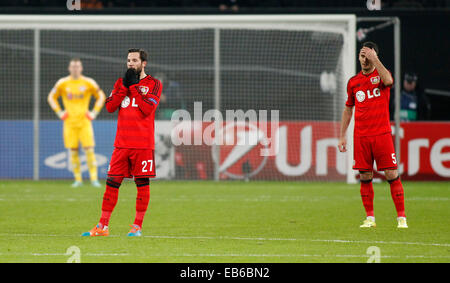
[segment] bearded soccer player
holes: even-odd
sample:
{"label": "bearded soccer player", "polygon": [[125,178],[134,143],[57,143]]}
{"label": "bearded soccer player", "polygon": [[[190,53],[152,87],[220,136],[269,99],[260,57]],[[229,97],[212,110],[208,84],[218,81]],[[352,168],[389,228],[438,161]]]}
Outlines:
{"label": "bearded soccer player", "polygon": [[[103,106],[105,99],[105,95],[96,82],[92,79],[82,75],[83,67],[80,59],[76,58],[70,60],[68,70],[70,75],[59,80],[55,85],[48,96],[48,103],[60,119],[64,121],[63,130],[64,146],[69,149],[70,157],[70,162],[74,176],[75,181],[71,187],[78,187],[82,185],[82,178],[79,154],[79,144],[81,143],[82,147],[86,154],[91,183],[95,187],[101,186],[98,180],[97,165],[94,150],[95,143],[94,138],[94,134],[91,121],[95,119]],[[89,112],[89,105],[92,95],[96,98],[95,104],[93,110]],[[64,109],[63,110],[58,102],[58,97],[62,97]]]}
{"label": "bearded soccer player", "polygon": [[119,188],[124,178],[133,178],[137,188],[136,207],[135,219],[127,236],[141,236],[142,223],[147,209],[150,197],[150,179],[156,176],[154,154],[154,127],[155,111],[158,105],[162,89],[162,85],[160,81],[146,74],[144,69],[147,64],[147,53],[141,49],[128,49],[127,70],[123,78],[118,79],[111,94],[106,101],[106,108],[108,112],[112,113],[118,110],[118,117],[117,130],[112,157],[109,166],[105,192],[103,198],[101,216],[98,224],[91,230],[82,234],[82,236],[109,236],[109,231],[108,227],[110,218],[118,199]]}
{"label": "bearded soccer player", "polygon": [[398,228],[408,228],[406,218],[404,204],[404,190],[397,169],[397,165],[391,132],[389,116],[389,101],[390,89],[393,84],[392,74],[387,70],[378,57],[378,46],[372,42],[365,42],[359,54],[359,59],[362,70],[348,81],[347,88],[348,99],[343,113],[338,147],[341,152],[347,151],[346,132],[355,107],[354,148],[354,160],[353,169],[360,171],[360,193],[367,217],[360,227],[365,228],[376,227],[373,204],[374,192],[372,184],[373,174],[373,163],[376,162],[379,171],[384,171],[386,178],[390,185],[391,194],[397,213]]}

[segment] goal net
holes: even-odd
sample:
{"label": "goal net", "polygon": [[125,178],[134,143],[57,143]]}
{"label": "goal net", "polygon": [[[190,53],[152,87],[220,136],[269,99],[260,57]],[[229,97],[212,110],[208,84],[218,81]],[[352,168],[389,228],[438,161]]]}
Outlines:
{"label": "goal net", "polygon": [[[262,16],[144,16],[140,17],[120,16],[5,16],[0,19],[0,55],[3,65],[0,78],[3,102],[0,106],[1,178],[32,178],[37,179],[72,178],[68,153],[63,144],[62,124],[48,105],[47,96],[58,79],[68,75],[67,69],[70,58],[80,58],[83,65],[83,74],[94,79],[108,96],[116,79],[122,76],[126,68],[127,49],[135,47],[149,51],[149,61],[145,71],[163,82],[163,95],[156,114],[156,169],[158,178],[170,179],[219,180],[241,179],[250,180],[349,180],[353,174],[349,168],[351,154],[337,153],[339,124],[346,97],[346,82],[355,72],[355,15],[278,15]],[[104,109],[93,123],[99,178],[105,178],[115,136],[117,113],[111,114]],[[88,178],[86,159],[80,148],[83,177]]]}

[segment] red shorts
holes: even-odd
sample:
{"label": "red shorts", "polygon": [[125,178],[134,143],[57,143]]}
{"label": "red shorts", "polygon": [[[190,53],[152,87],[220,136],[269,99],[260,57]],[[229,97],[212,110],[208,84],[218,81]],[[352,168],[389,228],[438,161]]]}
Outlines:
{"label": "red shorts", "polygon": [[154,149],[140,149],[118,148],[114,148],[108,170],[108,177],[120,177],[129,178],[133,177],[150,178],[154,178],[156,175],[156,168],[154,157]]}
{"label": "red shorts", "polygon": [[391,133],[387,133],[382,135],[372,136],[354,137],[354,156],[353,169],[361,171],[373,171],[373,163],[375,160],[378,171],[383,171],[389,169],[397,169],[397,164],[393,142]]}

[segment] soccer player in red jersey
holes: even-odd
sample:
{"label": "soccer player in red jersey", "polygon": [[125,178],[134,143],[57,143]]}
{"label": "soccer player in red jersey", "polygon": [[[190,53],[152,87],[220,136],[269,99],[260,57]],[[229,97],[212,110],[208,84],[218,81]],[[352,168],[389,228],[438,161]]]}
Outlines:
{"label": "soccer player in red jersey", "polygon": [[373,174],[373,162],[376,161],[377,169],[385,172],[386,178],[390,185],[391,194],[397,213],[398,228],[407,228],[406,218],[404,206],[404,190],[397,171],[397,163],[392,139],[389,115],[389,102],[390,88],[393,84],[392,74],[387,70],[378,57],[378,46],[372,42],[365,42],[359,54],[359,60],[362,71],[348,80],[347,89],[348,98],[343,113],[338,147],[341,152],[347,151],[346,132],[355,107],[354,148],[354,159],[353,170],[359,170],[361,187],[360,191],[367,218],[360,227],[376,227],[373,205],[374,192],[372,184]]}
{"label": "soccer player in red jersey", "polygon": [[109,166],[105,192],[103,198],[101,217],[99,222],[91,231],[81,234],[85,236],[105,236],[109,235],[108,223],[112,212],[117,202],[119,189],[123,179],[133,177],[137,188],[136,209],[135,219],[127,236],[141,236],[142,223],[147,209],[150,197],[149,178],[156,177],[154,154],[154,127],[155,111],[158,105],[162,89],[162,85],[160,81],[146,74],[144,70],[147,64],[147,53],[141,49],[128,49],[127,70],[123,78],[119,78],[115,83],[112,93],[106,100],[106,108],[108,112],[112,113],[118,110],[118,116],[117,131],[114,145],[114,149]]}

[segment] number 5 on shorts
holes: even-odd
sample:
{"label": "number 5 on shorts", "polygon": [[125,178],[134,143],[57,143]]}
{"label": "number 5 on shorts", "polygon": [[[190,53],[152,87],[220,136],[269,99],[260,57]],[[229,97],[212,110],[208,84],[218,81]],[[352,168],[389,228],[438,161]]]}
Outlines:
{"label": "number 5 on shorts", "polygon": [[392,158],[393,164],[397,164],[395,153],[392,153],[391,157],[392,155]]}
{"label": "number 5 on shorts", "polygon": [[[150,172],[152,171],[153,161],[154,160],[150,160],[146,161],[142,161],[143,168],[142,166],[142,172]],[[147,167],[147,165],[149,165],[148,168],[149,166],[148,170],[146,167]]]}

